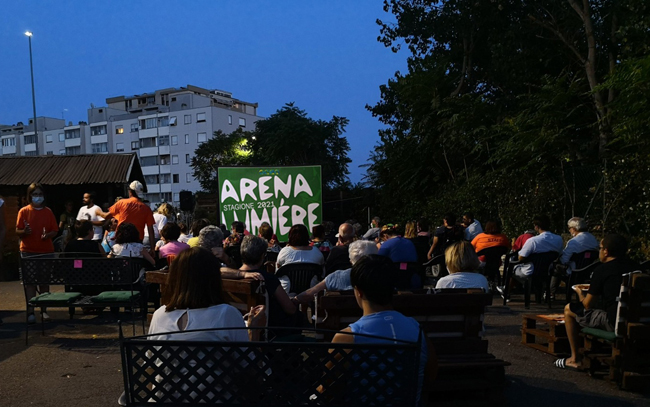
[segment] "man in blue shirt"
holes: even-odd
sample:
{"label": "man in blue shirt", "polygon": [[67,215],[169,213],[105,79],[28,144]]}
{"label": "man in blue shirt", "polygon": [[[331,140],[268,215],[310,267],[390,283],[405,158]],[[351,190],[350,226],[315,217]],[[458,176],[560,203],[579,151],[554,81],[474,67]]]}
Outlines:
{"label": "man in blue shirt", "polygon": [[463,214],[462,222],[465,228],[464,233],[464,239],[470,242],[475,238],[478,234],[483,233],[482,225],[478,220],[474,219],[474,215],[470,212],[465,212],[467,213]]}
{"label": "man in blue shirt", "polygon": [[571,262],[571,258],[574,254],[589,251],[598,251],[599,243],[597,240],[588,230],[587,224],[583,218],[573,217],[567,223],[569,232],[572,237],[567,243],[565,248],[559,260],[560,264],[564,267],[556,267],[555,272],[551,280],[551,297],[553,298],[563,276],[570,275],[573,269],[575,269],[575,263]]}
{"label": "man in blue shirt", "polygon": [[[358,333],[405,341],[417,342],[419,334],[422,342],[419,371],[418,388],[418,401],[421,401],[421,393],[426,375],[429,380],[433,380],[437,369],[435,353],[427,338],[422,332],[417,321],[392,309],[393,281],[394,272],[391,261],[384,256],[372,255],[361,258],[353,267],[351,273],[351,281],[358,305],[363,309],[363,316],[341,332]],[[376,338],[339,333],[334,336],[332,343],[379,343],[389,341]]]}

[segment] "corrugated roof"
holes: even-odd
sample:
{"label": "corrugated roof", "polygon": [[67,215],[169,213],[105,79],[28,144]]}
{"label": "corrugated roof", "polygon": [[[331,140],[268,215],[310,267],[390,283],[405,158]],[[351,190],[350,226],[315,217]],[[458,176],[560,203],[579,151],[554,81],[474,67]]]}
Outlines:
{"label": "corrugated roof", "polygon": [[140,166],[135,154],[97,154],[93,155],[48,156],[28,157],[0,157],[0,185],[27,185],[36,182],[46,185],[104,184],[109,183],[117,184],[127,183],[132,176],[138,177],[140,181],[144,183]]}

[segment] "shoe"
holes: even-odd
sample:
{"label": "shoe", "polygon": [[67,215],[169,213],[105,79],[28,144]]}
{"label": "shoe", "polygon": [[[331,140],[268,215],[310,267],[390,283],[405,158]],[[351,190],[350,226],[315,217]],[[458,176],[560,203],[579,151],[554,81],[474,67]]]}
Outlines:
{"label": "shoe", "polygon": [[51,320],[49,314],[48,316],[47,312],[43,312],[41,313],[42,319],[42,321],[45,322],[49,322]]}
{"label": "shoe", "polygon": [[118,405],[121,406],[125,406],[127,405],[126,401],[126,397],[125,392],[122,392],[122,393],[118,399]]}
{"label": "shoe", "polygon": [[30,313],[27,319],[27,323],[31,325],[36,323],[36,319],[34,314],[32,313],[31,315]]}
{"label": "shoe", "polygon": [[504,299],[505,293],[505,286],[495,286],[496,290]]}

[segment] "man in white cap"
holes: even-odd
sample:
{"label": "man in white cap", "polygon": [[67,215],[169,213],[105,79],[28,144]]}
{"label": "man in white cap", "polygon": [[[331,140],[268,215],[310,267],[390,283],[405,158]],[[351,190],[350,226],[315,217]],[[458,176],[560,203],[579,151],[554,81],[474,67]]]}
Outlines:
{"label": "man in white cap", "polygon": [[140,239],[144,239],[144,231],[146,226],[150,237],[154,235],[153,225],[154,223],[153,212],[146,204],[142,203],[139,197],[143,192],[143,185],[138,181],[133,181],[129,186],[129,198],[122,199],[109,208],[109,212],[105,213],[97,213],[101,216],[108,220],[114,217],[118,220],[118,227],[124,222],[133,223],[138,230]]}

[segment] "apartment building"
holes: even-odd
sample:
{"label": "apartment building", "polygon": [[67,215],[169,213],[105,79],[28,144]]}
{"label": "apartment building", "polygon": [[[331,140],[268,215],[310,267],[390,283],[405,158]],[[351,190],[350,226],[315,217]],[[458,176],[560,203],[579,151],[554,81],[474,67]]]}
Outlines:
{"label": "apartment building", "polygon": [[165,201],[178,206],[180,190],[198,191],[202,188],[192,175],[191,160],[197,147],[211,138],[216,130],[229,133],[240,127],[246,130],[253,130],[257,121],[257,104],[234,99],[230,92],[206,89],[189,85],[181,88],[168,88],[138,95],[106,98],[106,107],[91,107],[88,111],[88,121],[65,125],[64,120],[48,118],[38,118],[38,139],[35,145],[26,143],[26,135],[33,135],[33,129],[24,129],[20,126],[0,126],[1,155],[63,155],[137,152],[149,192],[143,198],[153,203]]}

